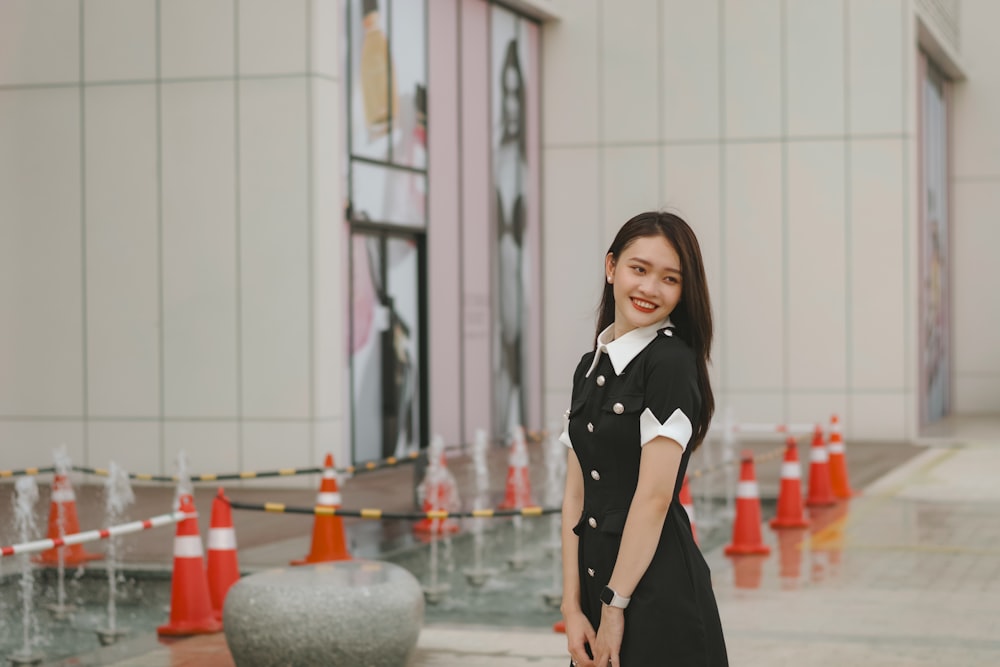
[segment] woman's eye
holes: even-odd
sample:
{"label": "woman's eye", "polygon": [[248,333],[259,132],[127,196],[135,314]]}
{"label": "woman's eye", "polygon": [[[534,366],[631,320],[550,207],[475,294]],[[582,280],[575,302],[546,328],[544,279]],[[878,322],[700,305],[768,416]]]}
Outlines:
{"label": "woman's eye", "polygon": [[645,269],[643,267],[639,266],[634,266],[633,269],[636,273],[641,274],[645,273]]}

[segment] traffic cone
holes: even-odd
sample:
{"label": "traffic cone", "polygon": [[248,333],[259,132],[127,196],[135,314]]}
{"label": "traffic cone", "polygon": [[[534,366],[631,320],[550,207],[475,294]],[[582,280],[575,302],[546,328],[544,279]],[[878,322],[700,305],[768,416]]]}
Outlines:
{"label": "traffic cone", "polygon": [[770,553],[770,548],[762,542],[761,529],[761,515],[758,486],[755,477],[753,455],[751,450],[744,450],[741,455],[741,473],[736,495],[736,514],[733,524],[733,542],[724,549],[725,555],[747,555],[751,554],[766,555]]}
{"label": "traffic cone", "polygon": [[206,572],[202,558],[203,552],[193,497],[189,494],[182,494],[179,499],[180,503],[179,510],[190,515],[178,523],[174,545],[174,559],[169,623],[157,628],[158,635],[177,636],[214,633],[222,630],[222,624],[213,613]]}
{"label": "traffic cone", "polygon": [[679,495],[679,499],[682,506],[685,510],[690,522],[692,536],[696,544],[698,543],[693,502],[689,486],[688,477],[685,475]]}
{"label": "traffic cone", "polygon": [[[351,560],[351,556],[348,550],[342,517],[331,514],[316,513],[310,553],[302,559],[292,561],[291,565],[301,565],[320,562]],[[328,453],[325,458],[322,479],[316,502],[317,507],[337,509],[341,506],[341,497],[337,482],[332,455]]]}
{"label": "traffic cone", "polygon": [[237,555],[237,548],[231,508],[222,488],[219,488],[218,493],[213,502],[208,540],[207,573],[210,597],[215,618],[221,621],[224,602],[228,590],[240,577]]}
{"label": "traffic cone", "polygon": [[[80,532],[76,503],[75,493],[68,477],[64,474],[56,472],[51,487],[50,511],[47,538],[55,540]],[[74,544],[69,546],[59,546],[42,552],[32,559],[37,563],[56,567],[59,562],[59,551],[63,550],[63,562],[65,566],[76,567],[86,562],[102,559],[104,555],[86,552],[82,544]]]}
{"label": "traffic cone", "polygon": [[555,622],[553,626],[553,632],[565,634],[566,630],[565,621],[560,619],[559,621]]}
{"label": "traffic cone", "polygon": [[771,527],[776,529],[808,527],[808,522],[804,516],[801,488],[801,473],[797,451],[797,444],[794,437],[789,436],[786,440],[786,451],[781,470],[781,480],[777,505],[776,515],[770,523]]}
{"label": "traffic cone", "polygon": [[[455,483],[447,469],[444,455],[442,451],[433,470],[429,468],[427,476],[424,481],[424,496],[421,506],[421,511],[425,513],[434,512],[451,512],[457,504],[453,495]],[[426,517],[415,522],[412,530],[419,535],[440,535],[458,532],[460,527],[457,522],[452,519],[437,519]]]}
{"label": "traffic cone", "polygon": [[831,418],[830,433],[828,448],[831,485],[834,496],[841,499],[849,498],[854,495],[849,482],[846,460],[846,454],[838,416],[834,414]]}
{"label": "traffic cone", "polygon": [[822,428],[818,423],[815,428],[811,451],[810,478],[808,496],[805,504],[811,507],[833,505],[836,501],[832,491],[828,452],[824,442]]}
{"label": "traffic cone", "polygon": [[514,437],[509,458],[504,500],[499,504],[498,509],[515,509],[533,505],[531,497],[531,488],[529,471],[528,467],[529,459],[525,441],[523,428],[518,427]]}

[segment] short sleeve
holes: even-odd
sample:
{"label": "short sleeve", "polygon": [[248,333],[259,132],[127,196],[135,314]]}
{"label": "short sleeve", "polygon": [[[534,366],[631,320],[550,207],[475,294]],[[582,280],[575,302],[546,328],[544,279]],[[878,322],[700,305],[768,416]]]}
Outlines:
{"label": "short sleeve", "polygon": [[563,416],[563,430],[559,437],[559,441],[572,450],[573,447],[569,433],[569,410],[566,410]]}
{"label": "short sleeve", "polygon": [[650,352],[654,354],[645,372],[644,408],[640,415],[640,445],[642,446],[660,436],[675,440],[685,450],[693,433],[692,419],[697,417],[700,406],[700,397],[697,384],[697,371],[693,354],[690,349],[676,341],[666,341]]}

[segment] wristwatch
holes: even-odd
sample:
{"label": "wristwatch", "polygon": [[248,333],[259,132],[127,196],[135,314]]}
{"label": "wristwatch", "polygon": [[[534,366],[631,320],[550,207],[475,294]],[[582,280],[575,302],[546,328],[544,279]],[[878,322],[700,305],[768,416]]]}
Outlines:
{"label": "wristwatch", "polygon": [[621,596],[615,592],[612,588],[605,586],[600,595],[601,602],[609,606],[624,609],[628,606],[631,598]]}

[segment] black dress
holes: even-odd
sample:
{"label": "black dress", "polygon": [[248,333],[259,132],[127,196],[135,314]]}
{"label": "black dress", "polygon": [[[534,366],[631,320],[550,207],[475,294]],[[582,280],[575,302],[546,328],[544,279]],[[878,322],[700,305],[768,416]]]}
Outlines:
{"label": "black dress", "polygon": [[[697,416],[700,403],[694,353],[668,326],[632,330],[604,351],[585,353],[575,372],[565,442],[575,450],[583,473],[585,507],[574,531],[579,537],[579,567],[582,610],[596,630],[601,618],[600,592],[609,581],[617,557],[627,513],[637,485],[642,444],[662,434],[687,445],[691,432],[689,416]],[[726,649],[708,566],[693,539],[688,516],[678,498],[691,453],[686,447],[681,459],[673,495],[654,557],[636,587],[624,615],[624,633],[620,655],[622,667],[691,666],[722,667],[728,665]]]}

